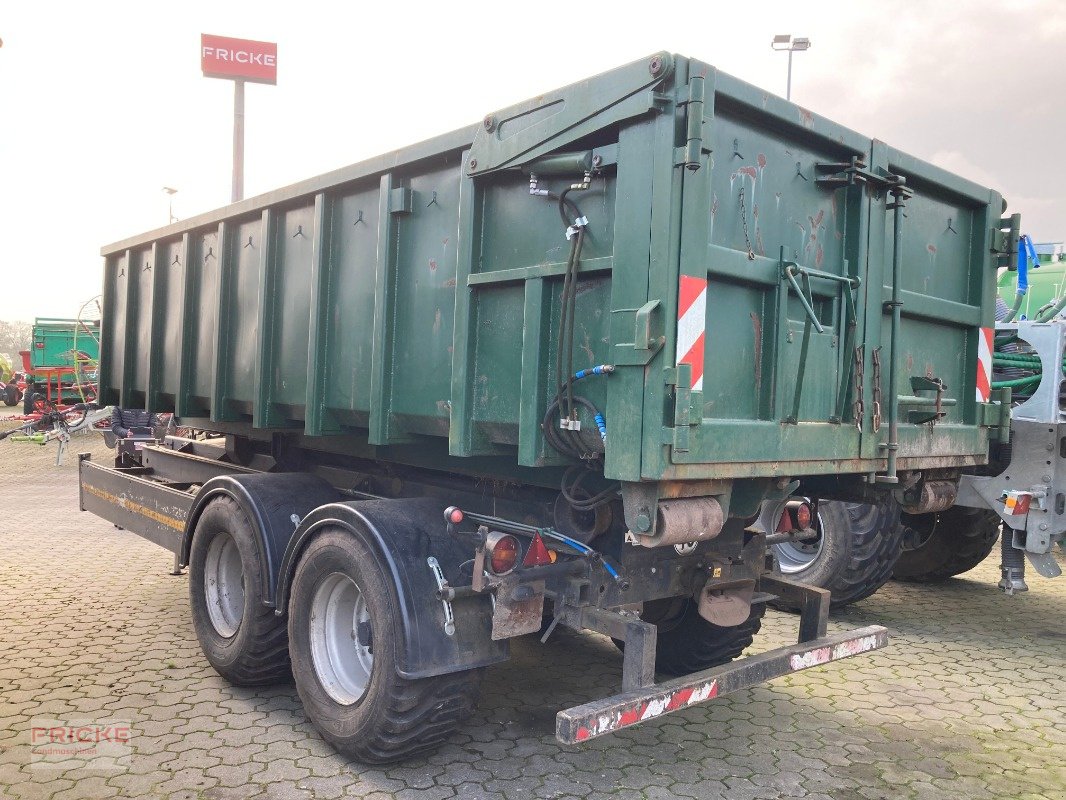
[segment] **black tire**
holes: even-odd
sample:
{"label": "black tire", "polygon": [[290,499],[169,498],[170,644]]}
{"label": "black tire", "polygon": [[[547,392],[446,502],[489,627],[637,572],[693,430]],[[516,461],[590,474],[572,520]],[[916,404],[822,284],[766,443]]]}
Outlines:
{"label": "black tire", "polygon": [[34,413],[37,396],[37,388],[36,384],[29,383],[26,388],[23,399],[23,411],[26,416]]}
{"label": "black tire", "polygon": [[5,405],[11,407],[17,405],[20,398],[17,385],[13,382],[5,384],[3,398]]}
{"label": "black tire", "polygon": [[[687,597],[647,602],[641,617],[657,626],[656,672],[673,676],[684,675],[728,663],[739,656],[753,641],[761,626],[761,621],[766,609],[764,604],[753,605],[748,619],[739,625],[731,627],[723,627],[712,624],[699,615],[696,602]],[[624,642],[614,640],[619,649],[624,650]]]}
{"label": "black tire", "polygon": [[[817,554],[807,566],[785,574],[788,579],[830,590],[831,594],[831,608],[840,608],[871,596],[892,577],[894,567],[900,556],[903,532],[899,524],[899,505],[892,500],[880,505],[872,505],[835,501],[821,501],[818,505],[818,517],[822,535]],[[795,611],[796,607],[781,601],[773,601],[774,607]]]}
{"label": "black tire", "polygon": [[[190,599],[194,629],[204,654],[214,669],[231,683],[241,686],[257,686],[285,682],[291,679],[286,625],[284,619],[263,603],[266,592],[261,580],[260,555],[255,542],[256,532],[251,522],[235,500],[221,495],[208,503],[197,521],[191,550],[189,568]],[[228,535],[235,545],[240,561],[243,598],[235,631],[228,636],[219,630],[208,607],[207,583],[210,576],[207,561],[212,542],[221,535]]]}
{"label": "black tire", "polygon": [[899,580],[914,582],[933,582],[942,581],[973,569],[992,553],[1000,536],[1001,518],[995,511],[956,506],[942,512],[918,515],[902,514],[900,526],[904,533],[902,554],[894,569],[894,577]]}
{"label": "black tire", "polygon": [[[317,535],[302,554],[292,582],[288,617],[290,648],[296,685],[307,715],[323,737],[344,755],[365,763],[383,764],[403,760],[431,750],[443,744],[476,707],[482,670],[471,670],[414,680],[401,677],[397,670],[404,641],[396,590],[375,549],[356,534],[340,529],[328,529]],[[340,702],[329,693],[320,679],[312,652],[312,609],[317,593],[338,575],[349,578],[363,595],[368,619],[372,665],[360,696],[352,695],[351,702]]]}

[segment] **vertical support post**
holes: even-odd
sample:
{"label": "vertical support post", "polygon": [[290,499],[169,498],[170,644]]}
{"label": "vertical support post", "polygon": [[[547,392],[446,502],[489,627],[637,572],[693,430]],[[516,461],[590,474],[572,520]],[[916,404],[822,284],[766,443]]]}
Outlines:
{"label": "vertical support post", "polygon": [[193,268],[192,242],[190,232],[185,232],[182,236],[182,262],[185,269],[181,300],[181,333],[179,337],[179,348],[178,357],[179,371],[175,401],[175,413],[179,418],[190,414],[188,399],[191,393],[190,389],[193,348],[190,339],[195,329],[191,319],[196,307],[193,301],[193,294],[197,287],[196,280],[196,273]]}
{"label": "vertical support post", "polygon": [[546,291],[545,279],[527,279],[524,288],[523,315],[523,332],[521,362],[521,382],[519,404],[518,463],[523,466],[535,466],[539,465],[541,433],[540,425],[546,409],[545,388],[550,322],[548,313],[551,303]]}
{"label": "vertical support post", "polygon": [[156,406],[156,396],[159,390],[160,376],[159,363],[161,359],[162,343],[164,330],[162,322],[163,312],[163,293],[165,289],[165,273],[160,256],[162,249],[158,240],[152,243],[151,254],[152,276],[149,321],[149,338],[147,360],[145,408],[152,412],[159,410]]}
{"label": "vertical support post", "polygon": [[386,445],[396,438],[390,436],[391,423],[393,332],[391,325],[393,314],[395,290],[394,281],[396,246],[396,223],[390,201],[394,185],[392,173],[386,173],[381,176],[379,187],[378,247],[375,282],[374,321],[371,372],[371,389],[368,442],[373,445]]}
{"label": "vertical support post", "polygon": [[236,202],[243,199],[244,187],[244,114],[245,80],[234,80],[233,157],[232,193],[231,202]]}
{"label": "vertical support post", "polygon": [[256,343],[256,363],[254,373],[253,414],[253,427],[260,428],[273,427],[282,423],[274,409],[271,390],[274,346],[275,306],[275,254],[277,247],[275,233],[274,213],[269,207],[263,210],[261,220],[260,276],[257,303],[257,318],[259,322]]}
{"label": "vertical support post", "polygon": [[228,419],[225,407],[229,360],[230,317],[229,312],[229,293],[231,281],[228,275],[231,261],[231,248],[229,240],[231,236],[230,224],[223,220],[218,227],[218,238],[215,279],[217,291],[216,332],[211,378],[210,418],[213,423]]}
{"label": "vertical support post", "polygon": [[[449,454],[455,456],[469,456],[473,454],[472,392],[471,388],[474,344],[472,333],[476,304],[473,297],[473,290],[468,284],[477,245],[475,239],[477,228],[475,221],[476,210],[475,197],[476,187],[473,178],[465,174],[460,180],[459,218],[460,224],[457,246],[457,264],[452,355],[451,402],[449,413]],[[469,160],[469,151],[465,151],[460,159],[464,174]],[[526,319],[525,335],[529,335],[530,320]],[[520,421],[518,436],[522,436],[522,419]]]}
{"label": "vertical support post", "polygon": [[309,436],[318,436],[328,432],[339,432],[340,428],[326,409],[326,384],[329,373],[328,330],[328,314],[330,271],[329,246],[331,234],[330,225],[331,212],[329,199],[323,192],[315,195],[312,254],[309,340],[305,410],[305,433]]}
{"label": "vertical support post", "polygon": [[131,405],[132,382],[133,376],[133,363],[132,354],[135,350],[137,333],[134,324],[138,290],[138,268],[134,262],[134,251],[127,249],[125,253],[125,268],[127,285],[123,315],[123,345],[119,399],[118,403],[122,408]]}
{"label": "vertical support post", "polygon": [[786,84],[786,100],[790,101],[791,95],[792,62],[793,54],[793,50],[790,45],[788,52],[787,86]]}
{"label": "vertical support post", "polygon": [[[115,322],[115,315],[109,315],[101,323],[100,333],[101,337],[100,358],[98,363],[99,389],[98,388],[101,405],[109,404],[116,395],[117,388],[111,378],[111,364],[110,353],[114,346],[112,340],[112,333]],[[117,289],[118,266],[113,257],[105,257],[104,264],[103,309],[115,308],[115,296]]]}
{"label": "vertical support post", "polygon": [[899,330],[901,323],[901,308],[900,293],[902,258],[902,234],[903,214],[906,192],[902,185],[903,178],[899,177],[899,184],[891,190],[893,201],[890,207],[894,210],[893,227],[893,250],[892,267],[891,310],[887,396],[889,429],[888,442],[882,446],[887,450],[887,467],[885,475],[876,477],[879,483],[892,484],[898,483],[897,468],[897,455],[899,447],[897,375],[898,347]]}

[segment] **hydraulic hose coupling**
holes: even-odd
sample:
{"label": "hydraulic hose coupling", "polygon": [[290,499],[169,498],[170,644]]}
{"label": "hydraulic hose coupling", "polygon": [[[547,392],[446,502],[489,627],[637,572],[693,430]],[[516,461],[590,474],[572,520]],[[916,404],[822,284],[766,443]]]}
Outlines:
{"label": "hydraulic hose coupling", "polygon": [[532,196],[546,197],[551,195],[550,191],[546,189],[538,189],[539,180],[536,174],[531,172],[529,182],[529,194]]}
{"label": "hydraulic hose coupling", "polygon": [[1001,579],[998,586],[1003,592],[1009,596],[1019,592],[1028,591],[1028,587],[1024,579],[1025,571],[1025,557],[1023,552],[1013,546],[1012,530],[1005,525],[1001,540]]}

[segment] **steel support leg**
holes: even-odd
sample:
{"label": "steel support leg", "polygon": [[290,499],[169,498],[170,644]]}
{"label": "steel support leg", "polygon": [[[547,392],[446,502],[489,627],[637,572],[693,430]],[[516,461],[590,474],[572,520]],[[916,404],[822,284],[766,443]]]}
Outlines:
{"label": "steel support leg", "polygon": [[826,633],[831,594],[828,590],[794,582],[780,577],[763,576],[760,580],[760,589],[776,595],[786,602],[797,605],[800,610],[800,618],[798,642],[801,643],[824,637]]}

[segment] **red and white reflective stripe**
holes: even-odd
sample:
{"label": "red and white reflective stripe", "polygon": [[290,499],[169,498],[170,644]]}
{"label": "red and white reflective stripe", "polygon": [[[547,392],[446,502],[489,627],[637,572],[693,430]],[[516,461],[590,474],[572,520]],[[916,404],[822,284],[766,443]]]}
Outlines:
{"label": "red and white reflective stripe", "polygon": [[702,390],[703,386],[705,336],[706,332],[706,304],[708,281],[704,279],[683,275],[680,279],[678,309],[677,340],[677,364],[689,364],[691,368],[691,389]]}
{"label": "red and white reflective stripe", "polygon": [[589,720],[587,724],[578,728],[575,735],[575,741],[580,742],[617,730],[627,727],[716,698],[718,694],[718,679],[712,679],[693,686],[685,686],[651,699],[638,702],[615,714],[603,714]]}
{"label": "red and white reflective stripe", "polygon": [[978,357],[976,381],[976,401],[982,403],[989,402],[991,394],[992,360],[994,328],[980,328],[979,335]]}

